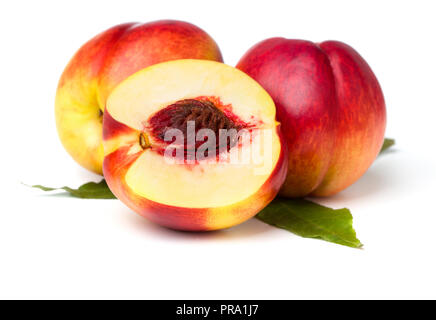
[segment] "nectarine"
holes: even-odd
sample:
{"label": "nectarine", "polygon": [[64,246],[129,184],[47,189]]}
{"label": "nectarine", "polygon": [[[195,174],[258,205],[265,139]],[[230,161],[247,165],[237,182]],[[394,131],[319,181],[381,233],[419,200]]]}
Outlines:
{"label": "nectarine", "polygon": [[307,41],[278,38],[272,38],[263,41],[252,47],[240,60],[237,67],[258,81],[273,98],[277,108],[277,117],[288,147],[289,163],[287,178],[280,192],[284,196],[292,197],[313,196],[328,196],[343,190],[361,177],[375,159],[383,143],[386,120],[385,104],[381,88],[373,72],[363,58],[351,47],[343,43],[335,41],[328,41],[318,44]]}
{"label": "nectarine", "polygon": [[97,173],[102,173],[103,150],[102,145],[102,116],[107,98],[112,89],[124,79],[135,72],[153,64],[176,59],[201,59],[222,61],[221,53],[216,43],[206,32],[191,24],[179,21],[163,20],[144,24],[134,23],[122,24],[109,29],[98,35],[83,45],[70,61],[60,79],[56,95],[55,110],[57,128],[62,143],[71,156],[82,166]]}
{"label": "nectarine", "polygon": [[279,124],[275,121],[276,112],[273,100],[259,84],[239,70],[217,62],[187,59],[157,64],[141,70],[125,80],[113,90],[107,101],[103,122],[104,174],[109,187],[116,196],[133,210],[153,221],[167,227],[184,230],[212,230],[230,227],[246,220],[255,215],[275,197],[285,179],[287,163],[279,132]]}

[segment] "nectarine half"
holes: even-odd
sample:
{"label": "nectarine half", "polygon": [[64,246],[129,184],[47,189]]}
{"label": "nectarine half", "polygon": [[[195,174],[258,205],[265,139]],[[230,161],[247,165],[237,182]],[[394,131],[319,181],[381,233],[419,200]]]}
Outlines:
{"label": "nectarine half", "polygon": [[104,154],[103,171],[109,187],[116,196],[134,211],[157,223],[170,228],[185,230],[212,230],[230,227],[246,220],[255,215],[275,197],[286,176],[287,154],[283,149],[273,101],[266,91],[256,82],[244,73],[234,68],[218,62],[188,59],[162,63],[143,69],[122,82],[109,96],[103,118],[103,138]]}

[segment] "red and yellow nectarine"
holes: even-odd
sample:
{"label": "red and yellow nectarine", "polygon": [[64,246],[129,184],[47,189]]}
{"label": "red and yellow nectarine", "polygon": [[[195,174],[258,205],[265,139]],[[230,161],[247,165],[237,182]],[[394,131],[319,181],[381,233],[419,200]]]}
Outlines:
{"label": "red and yellow nectarine", "polygon": [[97,173],[102,173],[103,150],[102,145],[102,115],[108,95],[117,84],[135,72],[153,64],[176,59],[201,59],[222,61],[221,53],[216,43],[206,32],[191,24],[179,21],[163,20],[144,24],[134,23],[122,24],[109,29],[98,35],[83,45],[70,61],[63,73],[59,82],[56,97],[55,107],[56,122],[59,135],[64,147],[77,162],[84,167]]}
{"label": "red and yellow nectarine", "polygon": [[[230,227],[251,218],[269,203],[277,194],[285,178],[287,163],[279,131],[279,124],[275,121],[276,110],[272,99],[260,85],[241,71],[221,63],[202,60],[178,60],[154,65],[135,73],[115,88],[108,98],[103,120],[104,174],[108,185],[114,194],[134,211],[163,226],[184,230],[212,230]],[[195,138],[190,143],[189,139],[190,122],[194,127]],[[228,135],[222,140],[222,134],[232,130],[237,134],[235,139]],[[181,132],[182,140],[175,136],[167,137],[172,131]],[[248,140],[243,138],[242,132],[247,133]],[[242,154],[248,154],[249,158],[242,158]],[[208,148],[202,149],[207,141]]]}
{"label": "red and yellow nectarine", "polygon": [[287,197],[318,196],[326,196],[334,194],[346,188],[360,178],[369,167],[379,152],[383,142],[386,120],[385,104],[381,88],[373,72],[363,58],[351,47],[343,43],[335,41],[328,41],[318,44],[307,41],[278,38],[272,38],[261,42],[253,47],[242,57],[237,66],[261,84],[273,98],[277,108],[277,118],[288,146],[289,160],[288,174],[280,193]]}

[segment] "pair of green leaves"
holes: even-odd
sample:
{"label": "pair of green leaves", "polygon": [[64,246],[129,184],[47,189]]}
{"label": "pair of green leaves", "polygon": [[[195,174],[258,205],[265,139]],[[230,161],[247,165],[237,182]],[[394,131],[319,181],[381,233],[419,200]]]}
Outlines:
{"label": "pair of green leaves", "polygon": [[[339,209],[332,209],[315,203],[305,199],[290,199],[278,197],[272,201],[269,205],[258,214],[256,218],[266,223],[286,230],[303,237],[320,239],[338,244],[355,248],[359,248],[363,245],[358,239],[352,225],[353,218],[349,210],[345,208]],[[62,190],[74,197],[89,199],[117,199],[110,190],[104,179],[98,183],[90,182],[85,184],[76,189],[68,187],[56,188],[51,188],[37,185],[31,186],[46,191]],[[381,152],[385,151],[395,144],[394,139],[385,139]]]}

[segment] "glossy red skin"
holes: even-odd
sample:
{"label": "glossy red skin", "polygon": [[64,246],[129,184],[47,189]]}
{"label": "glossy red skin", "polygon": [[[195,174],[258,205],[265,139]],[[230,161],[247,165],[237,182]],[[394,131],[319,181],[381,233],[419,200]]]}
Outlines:
{"label": "glossy red skin", "polygon": [[201,59],[222,62],[223,58],[219,48],[215,41],[204,31],[195,25],[186,22],[174,20],[161,20],[147,23],[132,23],[116,40],[111,43],[111,49],[106,58],[103,66],[100,72],[98,98],[102,107],[108,96],[115,86],[123,80],[134,73],[148,66],[155,64],[172,60],[183,59]]}
{"label": "glossy red skin", "polygon": [[222,55],[217,44],[205,31],[194,25],[186,22],[174,20],[161,20],[147,23],[126,23],[115,26],[99,34],[83,45],[73,57],[64,71],[60,80],[58,88],[68,85],[74,89],[72,93],[76,99],[84,104],[99,106],[103,110],[108,96],[115,86],[132,74],[144,68],[154,64],[177,59],[201,59],[222,62]]}
{"label": "glossy red skin", "polygon": [[250,49],[238,63],[237,68],[245,72],[261,84],[272,97],[277,107],[277,119],[281,123],[283,133],[289,149],[289,164],[287,178],[279,194],[290,197],[317,196],[329,196],[341,191],[359,179],[369,167],[376,157],[383,143],[386,121],[386,110],[381,88],[374,74],[363,58],[352,47],[337,41],[328,41],[318,44],[302,40],[293,40],[281,38],[272,38],[261,42]]}
{"label": "glossy red skin", "polygon": [[[142,153],[142,151],[128,155],[130,146],[124,146],[105,156],[103,164],[104,175],[109,187],[115,196],[135,212],[148,219],[158,224],[172,229],[188,231],[207,231],[231,227],[243,222],[252,217],[269,204],[277,195],[285,179],[287,171],[287,152],[282,148],[278,161],[269,178],[256,193],[244,200],[226,207],[210,208],[197,208],[179,207],[161,204],[138,195],[129,187],[125,180],[125,176],[129,168]],[[141,133],[113,119],[109,112],[104,112],[103,139],[113,139],[120,135],[130,134],[135,137]],[[280,135],[282,146],[284,145],[282,137]],[[224,217],[225,225],[221,222]]]}

